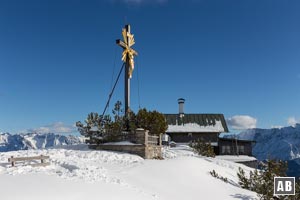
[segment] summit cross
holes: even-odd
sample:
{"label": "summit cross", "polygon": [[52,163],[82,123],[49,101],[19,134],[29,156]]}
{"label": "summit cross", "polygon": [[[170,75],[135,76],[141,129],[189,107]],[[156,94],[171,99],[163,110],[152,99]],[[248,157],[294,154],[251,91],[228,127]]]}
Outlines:
{"label": "summit cross", "polygon": [[134,35],[130,33],[130,25],[125,25],[125,26],[122,30],[123,41],[119,39],[115,41],[117,44],[123,48],[122,59],[125,65],[125,96],[125,115],[129,120],[130,104],[130,80],[132,77],[132,75],[134,67],[134,56],[136,56],[139,54],[132,48],[131,48],[135,43],[134,39]]}

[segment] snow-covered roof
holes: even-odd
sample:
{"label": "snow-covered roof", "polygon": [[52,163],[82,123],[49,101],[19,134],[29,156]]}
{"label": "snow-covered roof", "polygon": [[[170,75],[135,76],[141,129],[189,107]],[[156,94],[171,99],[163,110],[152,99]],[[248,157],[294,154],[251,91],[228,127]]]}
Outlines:
{"label": "snow-covered roof", "polygon": [[182,115],[176,114],[164,114],[166,120],[169,126],[169,128],[167,132],[216,132],[228,132],[228,128],[223,114],[186,114]]}
{"label": "snow-covered roof", "polygon": [[254,157],[253,157],[245,155],[238,155],[240,156],[234,155],[218,155],[220,156],[216,156],[216,158],[229,161],[236,162],[240,162],[253,161],[258,160]]}
{"label": "snow-covered roof", "polygon": [[195,123],[189,123],[181,125],[168,125],[167,133],[170,132],[224,132],[224,129],[222,125],[221,121],[216,120],[215,124],[214,125],[200,126],[199,124]]}

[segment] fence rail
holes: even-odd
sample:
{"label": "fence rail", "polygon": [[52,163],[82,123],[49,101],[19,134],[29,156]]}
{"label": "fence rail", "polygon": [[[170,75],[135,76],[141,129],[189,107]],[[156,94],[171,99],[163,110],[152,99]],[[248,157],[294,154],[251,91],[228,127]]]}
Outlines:
{"label": "fence rail", "polygon": [[160,141],[159,143],[159,136],[149,135],[148,136],[148,144],[153,145],[159,145]]}
{"label": "fence rail", "polygon": [[108,141],[113,142],[128,141],[135,143],[136,141],[136,135],[134,133],[126,132],[121,132],[119,133],[109,134],[106,138]]}

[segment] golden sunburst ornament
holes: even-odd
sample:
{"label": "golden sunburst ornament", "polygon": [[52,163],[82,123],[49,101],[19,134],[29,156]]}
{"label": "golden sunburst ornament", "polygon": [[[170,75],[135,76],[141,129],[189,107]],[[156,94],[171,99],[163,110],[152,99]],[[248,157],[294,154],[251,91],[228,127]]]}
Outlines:
{"label": "golden sunburst ornament", "polygon": [[122,33],[123,39],[125,41],[117,40],[117,44],[123,48],[122,59],[123,62],[126,63],[128,58],[128,63],[129,67],[128,74],[129,78],[131,78],[134,67],[134,56],[137,56],[138,54],[135,50],[131,48],[135,43],[134,39],[134,35],[130,33],[130,25],[126,25],[125,28],[122,29]]}

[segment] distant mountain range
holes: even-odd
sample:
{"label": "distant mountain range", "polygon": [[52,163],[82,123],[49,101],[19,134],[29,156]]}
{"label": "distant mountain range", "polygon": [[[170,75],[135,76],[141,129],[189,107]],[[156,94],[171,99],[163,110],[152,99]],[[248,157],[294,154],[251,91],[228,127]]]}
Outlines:
{"label": "distant mountain range", "polygon": [[283,160],[288,162],[289,167],[288,174],[295,176],[300,177],[300,124],[296,124],[295,126],[283,127],[284,128],[261,129],[257,128],[251,129],[244,131],[237,135],[237,139],[252,140],[256,142],[253,147],[253,155],[259,160],[274,159],[278,159]]}
{"label": "distant mountain range", "polygon": [[19,150],[38,149],[42,149],[47,148],[64,145],[70,145],[83,143],[83,139],[80,137],[75,136],[71,135],[61,135],[52,133],[44,134],[33,133],[19,134],[0,133],[0,152],[13,151]]}

